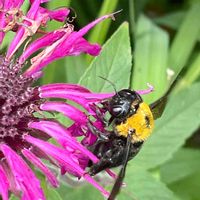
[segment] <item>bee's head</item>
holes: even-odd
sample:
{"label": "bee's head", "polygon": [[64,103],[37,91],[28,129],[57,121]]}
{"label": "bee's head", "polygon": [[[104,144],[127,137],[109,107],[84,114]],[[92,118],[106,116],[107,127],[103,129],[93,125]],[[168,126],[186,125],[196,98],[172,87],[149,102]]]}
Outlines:
{"label": "bee's head", "polygon": [[114,95],[109,102],[108,109],[112,117],[120,119],[122,119],[130,115],[135,113],[139,105],[142,101],[142,99],[140,95],[134,91],[128,89],[125,89],[121,90]]}

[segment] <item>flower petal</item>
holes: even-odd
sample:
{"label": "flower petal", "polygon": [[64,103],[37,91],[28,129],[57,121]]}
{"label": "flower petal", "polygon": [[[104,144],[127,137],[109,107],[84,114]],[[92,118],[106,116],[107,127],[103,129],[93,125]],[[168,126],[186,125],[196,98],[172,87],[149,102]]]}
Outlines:
{"label": "flower petal", "polygon": [[68,147],[72,148],[81,152],[94,162],[98,162],[98,159],[92,153],[79,143],[76,139],[71,136],[70,135],[64,127],[55,122],[47,121],[41,121],[39,122],[35,122],[29,123],[29,127],[37,129],[43,131],[48,134],[52,137],[56,139],[61,145],[67,149]]}
{"label": "flower petal", "polygon": [[19,188],[23,193],[22,199],[31,200],[39,200],[37,199],[45,200],[45,198],[42,190],[40,184],[39,180],[38,180],[32,171],[28,166],[23,160],[23,159],[14,152],[11,148],[4,144],[1,144],[0,148],[4,155],[12,171],[15,178],[16,183]]}
{"label": "flower petal", "polygon": [[27,149],[23,149],[22,152],[25,157],[34,165],[36,166],[44,173],[48,180],[50,182],[53,187],[58,187],[59,185],[58,181],[54,174],[44,165],[40,159],[35,156],[32,152]]}
{"label": "flower petal", "polygon": [[[21,26],[17,32],[13,40],[10,45],[6,56],[9,61],[10,59],[16,51],[26,39],[30,34],[30,30],[28,30],[26,26],[30,27],[30,22],[26,21],[23,21],[24,25],[25,26]],[[27,19],[34,20],[36,15],[37,15],[38,9],[39,11],[40,0],[35,0],[31,6],[27,14]],[[34,25],[34,31],[32,28],[33,28],[33,24],[31,24],[31,31],[34,33],[38,30],[37,29],[40,25],[41,24],[35,21],[31,21],[35,23],[35,25],[37,24],[36,28]]]}
{"label": "flower petal", "polygon": [[[85,40],[81,38],[92,28],[97,24],[102,21],[108,18],[112,18],[114,14],[109,14],[111,15],[106,15],[99,18],[84,27],[77,32],[74,32],[66,38],[59,41],[61,42],[57,44],[52,47],[48,47],[51,49],[45,49],[43,53],[42,51],[41,54],[35,58],[33,63],[28,69],[25,73],[28,76],[30,76],[37,71],[39,71],[43,68],[48,64],[53,61],[60,58],[71,55],[77,55],[81,53],[82,52],[90,53],[93,55],[98,53],[100,49],[100,47],[95,44],[93,45],[82,41],[84,41]],[[84,46],[79,46],[80,44]],[[49,53],[47,55],[46,51],[47,52]],[[45,55],[44,57],[44,53],[46,53]]]}
{"label": "flower petal", "polygon": [[61,38],[60,41],[61,42],[57,41],[57,44],[54,43],[53,45],[48,47],[43,51],[35,57],[31,59],[31,62],[32,64],[25,73],[26,76],[29,76],[45,67],[46,66],[50,63],[57,59],[59,59],[66,56],[78,55],[82,53],[87,53],[91,55],[98,55],[101,49],[99,45],[95,44],[91,44],[88,42],[86,42],[82,37],[82,40],[78,40],[73,42],[75,43],[68,47],[68,44],[66,44],[67,46],[65,49],[65,43],[64,45],[63,41],[68,41],[67,36],[66,34],[66,37]]}
{"label": "flower petal", "polygon": [[[12,1],[8,0],[4,0],[6,1],[0,2],[0,9],[2,9],[2,11],[0,11],[0,30],[2,30],[8,25],[8,21],[7,23],[6,21],[5,13],[8,11],[13,10],[11,9],[16,10],[20,8],[24,1],[25,0],[16,0]],[[4,38],[5,34],[4,32],[0,31],[0,44],[1,44]]]}
{"label": "flower petal", "polygon": [[[89,104],[92,103],[96,103],[101,101],[105,99],[113,96],[113,93],[84,93],[77,91],[72,90],[68,90],[65,88],[60,88],[48,89],[44,87],[44,90],[42,85],[39,89],[40,94],[38,95],[42,98],[58,98],[67,99],[75,102],[79,104],[85,108],[85,109],[90,110],[90,108]],[[63,85],[64,87],[64,84]],[[67,84],[66,85],[67,87]]]}
{"label": "flower petal", "polygon": [[105,191],[103,187],[102,187],[91,177],[76,163],[71,159],[70,158],[69,154],[64,150],[53,145],[47,142],[45,142],[27,135],[27,136],[24,137],[25,140],[31,143],[44,151],[50,155],[56,160],[63,166],[64,166],[70,171],[76,173],[81,177],[81,176],[95,187],[100,191],[101,191],[104,196],[108,198],[109,194],[107,191]]}
{"label": "flower petal", "polygon": [[154,88],[151,84],[147,83],[148,89],[144,90],[138,90],[136,91],[138,94],[143,95],[151,93],[153,90],[154,92]]}
{"label": "flower petal", "polygon": [[[99,54],[101,50],[101,49],[100,45],[96,44],[91,44],[86,40],[83,38],[78,38],[71,49],[68,49],[68,54],[66,50],[65,54],[61,57],[68,55],[71,56],[76,56],[83,52],[89,54],[93,56],[95,56],[99,55]],[[57,51],[53,52],[56,53],[56,52]]]}
{"label": "flower petal", "polygon": [[7,163],[6,159],[5,159],[1,161],[1,166],[8,180],[9,184],[9,191],[10,191],[17,196],[20,197],[21,190],[20,192],[19,189],[16,183],[14,175],[11,168],[9,166],[8,161]]}
{"label": "flower petal", "polygon": [[3,200],[7,200],[9,199],[8,196],[9,183],[5,173],[2,167],[0,165],[0,193],[3,199]]}
{"label": "flower petal", "polygon": [[54,20],[58,21],[63,22],[65,21],[67,17],[70,12],[70,9],[66,8],[62,7],[64,8],[60,8],[55,10],[49,10],[45,8],[42,8],[41,6],[40,11],[42,13],[48,13],[48,15],[50,19],[50,20]]}
{"label": "flower petal", "polygon": [[11,10],[13,8],[20,8],[24,1],[25,0],[11,0],[13,1],[9,0],[5,0],[4,3],[4,9],[7,10]]}
{"label": "flower petal", "polygon": [[68,37],[73,30],[70,26],[69,28],[61,29],[62,32],[64,29],[65,34],[60,38],[57,40],[51,45],[47,47],[40,53],[36,56],[31,59],[31,63],[32,65],[26,70],[25,75],[27,76],[31,76],[36,72],[41,70],[43,65],[44,67],[46,63],[47,65],[49,62],[48,60],[51,55],[55,56],[54,53],[54,49],[58,49],[60,44],[63,41],[67,40]]}
{"label": "flower petal", "polygon": [[42,87],[42,91],[49,90],[59,89],[63,89],[77,91],[82,92],[91,93],[91,91],[89,89],[77,84],[63,83],[52,83],[54,84],[43,85]]}
{"label": "flower petal", "polygon": [[23,52],[19,59],[19,63],[24,63],[27,58],[35,52],[42,48],[43,48],[52,44],[63,36],[66,33],[62,30],[57,30],[46,34],[42,37],[41,37],[30,44],[27,49]]}
{"label": "flower petal", "polygon": [[87,122],[87,118],[86,114],[75,107],[66,103],[62,102],[46,102],[40,105],[40,109],[44,111],[56,111],[62,113],[66,116],[70,118],[72,120],[78,123],[80,124],[78,125],[85,125]]}

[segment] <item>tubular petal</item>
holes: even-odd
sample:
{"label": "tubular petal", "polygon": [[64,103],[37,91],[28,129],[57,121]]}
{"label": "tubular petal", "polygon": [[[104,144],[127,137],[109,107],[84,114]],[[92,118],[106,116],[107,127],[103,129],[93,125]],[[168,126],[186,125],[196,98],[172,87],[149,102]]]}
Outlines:
{"label": "tubular petal", "polygon": [[[17,32],[13,40],[10,45],[6,56],[9,61],[10,59],[16,51],[26,39],[29,35],[29,30],[27,30],[27,27],[21,26]],[[40,2],[41,4],[40,0],[35,0],[31,5],[31,7],[29,11],[28,12],[26,17],[30,19],[34,19],[39,8]],[[29,22],[25,21],[23,23],[28,26],[30,25]],[[38,30],[36,29],[34,33]]]}
{"label": "tubular petal", "polygon": [[4,9],[7,9],[5,10],[15,8],[20,8],[24,1],[25,0],[11,0],[13,1],[9,0],[5,0],[4,3]]}
{"label": "tubular petal", "polygon": [[41,88],[40,97],[50,97],[55,98],[57,97],[64,98],[68,99],[70,95],[74,97],[77,97],[82,98],[88,101],[89,103],[89,101],[93,102],[102,100],[113,96],[113,93],[82,93],[82,92],[63,89],[57,88],[59,89],[49,90],[43,90],[41,85],[40,90]]}
{"label": "tubular petal", "polygon": [[73,46],[73,49],[69,49],[68,55],[72,56],[75,55],[75,56],[80,54],[82,52],[89,54],[93,56],[95,56],[99,55],[99,54],[101,50],[101,49],[100,45],[96,44],[91,44],[86,40],[84,38],[80,38],[78,39],[77,39]]}
{"label": "tubular petal", "polygon": [[62,37],[65,33],[63,30],[57,30],[46,34],[42,37],[41,37],[30,44],[26,50],[24,51],[19,59],[19,63],[23,64],[25,60],[31,55],[38,50],[45,47],[50,45],[54,43],[54,42]]}
{"label": "tubular petal", "polygon": [[15,178],[15,180],[19,188],[23,193],[22,196],[23,194],[22,198],[25,198],[25,196],[27,200],[39,200],[37,199],[45,200],[45,198],[42,190],[40,184],[39,180],[38,180],[32,171],[28,166],[22,159],[22,158],[15,153],[11,148],[4,144],[1,144],[0,148],[4,155],[10,167]]}
{"label": "tubular petal", "polygon": [[[23,3],[25,1],[23,0],[16,0],[12,1],[10,0],[6,0],[1,2],[0,3],[0,9],[1,7],[2,11],[0,11],[0,30],[4,28],[5,28],[5,27],[8,23],[6,22],[5,13],[10,10],[19,9]],[[1,44],[4,38],[5,34],[5,33],[0,31],[0,44]]]}
{"label": "tubular petal", "polygon": [[82,86],[77,84],[63,83],[52,83],[54,84],[43,85],[40,89],[39,87],[39,91],[52,90],[56,89],[57,90],[63,89],[70,90],[78,91],[83,92],[90,93],[92,92],[88,89]]}
{"label": "tubular petal", "polygon": [[46,111],[54,111],[62,113],[67,117],[81,125],[85,125],[87,122],[87,118],[86,114],[75,107],[66,103],[62,102],[46,102],[43,104],[41,104],[40,109]]}
{"label": "tubular petal", "polygon": [[51,20],[55,20],[58,21],[63,22],[65,21],[67,17],[70,12],[70,9],[66,8],[62,7],[64,8],[60,8],[55,10],[49,10],[41,7],[41,9],[40,7],[41,13],[46,13],[44,12],[48,13],[48,15]]}
{"label": "tubular petal", "polygon": [[39,94],[41,98],[59,98],[68,99],[76,102],[83,106],[91,102],[98,102],[110,97],[114,95],[111,93],[83,93],[78,91],[73,91],[62,89],[46,90],[42,90],[42,87],[40,87],[40,94]]}
{"label": "tubular petal", "polygon": [[154,88],[151,84],[147,83],[148,89],[144,90],[138,90],[136,91],[138,94],[143,95],[151,93],[153,90],[154,92]]}
{"label": "tubular petal", "polygon": [[[6,26],[5,19],[5,14],[1,12],[0,13],[0,29],[2,29]],[[1,31],[0,34],[0,46],[5,36],[5,33]]]}
{"label": "tubular petal", "polygon": [[103,187],[102,187],[97,183],[76,163],[72,160],[70,158],[68,153],[66,153],[66,151],[51,144],[47,142],[45,142],[27,135],[27,136],[24,137],[25,140],[35,145],[50,155],[62,165],[60,166],[64,166],[72,172],[79,174],[80,178],[82,176],[91,184],[95,187],[102,192],[103,195],[107,197],[109,193],[106,191],[105,191]]}
{"label": "tubular petal", "polygon": [[34,165],[38,167],[46,176],[48,180],[51,184],[54,187],[58,187],[59,185],[58,181],[54,174],[44,165],[40,159],[35,156],[32,152],[27,149],[23,149],[22,152],[25,157]]}
{"label": "tubular petal", "polygon": [[45,132],[51,136],[52,137],[59,141],[60,144],[65,147],[70,147],[74,149],[74,150],[78,150],[80,151],[94,162],[98,162],[98,159],[88,150],[83,146],[74,138],[70,136],[66,129],[62,126],[55,122],[45,121],[41,121],[39,122],[35,122],[29,123],[29,127],[33,128],[38,129]]}
{"label": "tubular petal", "polygon": [[95,20],[84,27],[77,32],[73,37],[72,39],[71,37],[70,43],[67,45],[72,45],[70,44],[75,42],[73,41],[75,41],[79,38],[85,35],[89,30],[102,21],[108,18],[112,18],[114,14],[113,12],[113,14],[105,15]]}
{"label": "tubular petal", "polygon": [[[47,47],[40,53],[36,56],[31,59],[31,63],[32,65],[26,70],[24,74],[27,76],[30,76],[36,72],[41,70],[45,65],[53,61],[52,57],[49,61],[49,57],[51,57],[53,55],[55,58],[56,56],[54,53],[54,49],[58,49],[58,47],[60,52],[61,52],[61,48],[59,46],[61,42],[67,40],[67,39],[69,35],[73,30],[71,28],[67,28],[66,30],[65,28],[65,34],[51,45]],[[62,51],[64,51],[63,48]]]}
{"label": "tubular petal", "polygon": [[9,183],[5,173],[2,167],[0,165],[0,192],[3,199],[3,200],[7,200],[9,199],[8,197]]}
{"label": "tubular petal", "polygon": [[67,56],[78,55],[82,53],[87,53],[94,56],[94,55],[98,55],[101,49],[99,45],[95,44],[91,44],[88,42],[77,43],[79,42],[75,40],[72,46],[68,46],[68,43],[66,48],[65,46],[66,41],[68,41],[70,36],[66,35],[65,36],[52,45],[48,47],[38,55],[30,60],[32,64],[25,73],[26,76],[31,76],[35,71],[39,71],[50,63],[57,59]]}
{"label": "tubular petal", "polygon": [[[91,53],[91,55],[97,55],[100,49],[100,47],[96,44],[93,45],[85,42],[83,44],[83,39],[79,39],[81,38],[92,28],[97,24],[106,19],[109,18],[113,17],[113,14],[109,14],[111,15],[106,15],[101,17],[87,25],[83,28],[78,31],[79,32],[74,32],[68,36],[65,40],[60,40],[60,43],[55,45],[55,48],[52,48],[50,52],[50,50],[45,50],[49,53],[44,56],[41,56],[45,54],[43,53],[38,57],[37,55],[37,62],[35,58],[34,60],[35,62],[31,65],[25,73],[25,75],[30,76],[34,73],[34,72],[39,71],[45,66],[51,62],[59,58],[61,58],[65,56],[73,55],[77,55],[83,52],[87,53]],[[82,41],[82,45],[81,47],[79,43],[76,42],[78,41]]]}
{"label": "tubular petal", "polygon": [[7,163],[6,159],[5,159],[1,161],[1,166],[6,176],[8,181],[9,181],[9,191],[10,191],[17,196],[20,196],[20,192],[15,180],[14,173],[13,175],[12,170],[9,166],[8,161]]}

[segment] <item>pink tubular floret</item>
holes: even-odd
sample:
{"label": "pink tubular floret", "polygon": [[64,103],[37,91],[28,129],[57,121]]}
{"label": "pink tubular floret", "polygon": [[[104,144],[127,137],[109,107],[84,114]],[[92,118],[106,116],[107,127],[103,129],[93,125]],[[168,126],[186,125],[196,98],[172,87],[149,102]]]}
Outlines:
{"label": "pink tubular floret", "polygon": [[143,95],[151,93],[153,90],[154,92],[154,87],[148,83],[147,82],[148,89],[144,90],[137,90],[136,92],[141,95]]}
{"label": "pink tubular floret", "polygon": [[25,140],[31,143],[39,148],[55,159],[60,165],[63,168],[70,173],[71,173],[79,177],[84,177],[85,179],[86,180],[95,187],[102,192],[103,195],[107,197],[109,194],[108,192],[104,190],[104,188],[99,185],[94,179],[89,176],[89,174],[85,173],[85,172],[79,165],[76,160],[71,159],[69,153],[68,153],[64,150],[58,147],[47,142],[42,141],[38,139],[34,138],[30,136],[25,136]]}
{"label": "pink tubular floret", "polygon": [[14,175],[16,184],[21,191],[23,192],[23,196],[22,199],[32,200],[34,199],[38,199],[45,200],[45,198],[38,179],[37,178],[32,171],[21,157],[16,154],[11,148],[4,144],[1,144],[0,148],[4,155]]}
{"label": "pink tubular floret", "polygon": [[0,193],[3,199],[3,200],[7,200],[9,199],[8,197],[9,183],[9,182],[4,171],[2,167],[0,165]]}
{"label": "pink tubular floret", "polygon": [[33,164],[34,164],[34,166],[38,167],[45,175],[50,183],[53,187],[58,187],[59,185],[58,181],[55,175],[44,165],[40,159],[29,150],[27,149],[23,149],[22,152],[25,157]]}
{"label": "pink tubular floret", "polygon": [[106,15],[99,18],[84,27],[77,32],[71,31],[71,27],[67,27],[67,35],[63,36],[57,43],[52,45],[48,47],[35,58],[33,58],[34,62],[28,69],[25,73],[26,76],[30,76],[37,71],[38,71],[45,67],[46,65],[55,60],[66,56],[77,55],[78,55],[83,52],[88,53],[92,55],[98,55],[101,49],[101,47],[97,44],[91,44],[84,39],[83,37],[89,30],[102,21],[108,18],[113,17],[113,14],[109,15]]}
{"label": "pink tubular floret", "polygon": [[40,109],[44,111],[54,111],[59,112],[63,114],[67,117],[76,122],[83,125],[87,123],[87,116],[81,111],[75,107],[69,104],[62,102],[57,102],[53,101],[55,102],[46,102],[40,105]]}
{"label": "pink tubular floret", "polygon": [[83,155],[85,155],[94,162],[98,162],[98,159],[88,150],[78,142],[75,138],[71,137],[70,133],[63,127],[59,124],[57,122],[45,121],[41,121],[39,122],[33,122],[29,124],[29,127],[43,131],[49,135],[57,140],[62,146],[66,148],[68,147],[74,149],[74,151],[77,150],[81,152],[82,152]]}

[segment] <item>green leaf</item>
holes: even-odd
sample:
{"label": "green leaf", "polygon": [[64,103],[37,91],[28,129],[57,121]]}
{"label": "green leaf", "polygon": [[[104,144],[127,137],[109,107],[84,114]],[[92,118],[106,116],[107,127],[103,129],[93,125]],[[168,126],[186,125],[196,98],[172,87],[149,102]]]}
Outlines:
{"label": "green leaf", "polygon": [[[45,195],[47,200],[62,200],[61,196],[59,194],[56,190],[51,187],[46,187],[45,190]],[[19,198],[14,196],[15,195],[10,195],[12,196],[8,199],[13,200],[19,200]]]}
{"label": "green leaf", "polygon": [[44,70],[44,75],[41,79],[41,83],[44,84],[46,84],[54,82],[64,82],[77,83],[84,72],[86,68],[86,65],[85,60],[84,60],[82,55],[79,56],[69,57],[62,58],[64,59],[57,60],[50,64]]}
{"label": "green leaf", "polygon": [[67,0],[63,1],[49,1],[48,3],[48,7],[51,9],[53,9],[61,7],[68,7],[70,4],[71,0]]}
{"label": "green leaf", "polygon": [[195,3],[197,4],[193,4],[193,5],[186,15],[185,18],[182,23],[179,30],[174,39],[170,50],[169,57],[169,66],[175,73],[173,79],[175,79],[177,75],[181,70],[187,63],[190,56],[197,41],[200,33],[200,25],[199,21],[200,17],[200,11],[199,13],[200,7],[200,3]]}
{"label": "green leaf", "polygon": [[84,72],[86,68],[86,63],[83,57],[83,55],[78,55],[80,56],[75,56],[71,57],[71,56],[63,58],[59,60],[54,61],[53,63],[48,65],[48,67],[44,69],[45,72],[43,77],[42,78],[42,84],[45,84],[55,82],[64,82],[77,83]]}
{"label": "green leaf", "polygon": [[183,78],[181,79],[176,87],[176,89],[181,89],[186,87],[190,85],[200,77],[200,53],[199,53],[196,58],[195,58],[190,66],[189,66],[187,71]]}
{"label": "green leaf", "polygon": [[177,11],[177,12],[167,14],[167,15],[160,17],[156,17],[158,18],[153,19],[154,22],[160,25],[163,25],[174,29],[178,29],[179,28],[181,23],[182,23],[183,19],[185,16],[185,12],[181,11]]}
{"label": "green leaf", "polygon": [[115,83],[117,89],[128,88],[130,79],[131,63],[132,58],[131,55],[131,50],[129,38],[129,32],[127,23],[123,23],[119,28],[107,42],[103,47],[103,49],[100,55],[94,59],[90,66],[83,75],[80,80],[79,83],[91,89],[96,92],[100,92],[113,91],[111,84],[106,81],[98,77],[101,76]]}
{"label": "green leaf", "polygon": [[[200,194],[200,189],[199,191],[200,185],[200,171],[197,173],[193,174],[193,175],[188,177],[183,180],[176,182],[168,186],[172,189],[176,195],[180,197],[181,200],[199,200]],[[178,172],[181,173],[181,172],[182,171]]]}
{"label": "green leaf", "polygon": [[65,74],[66,74],[65,71],[66,71],[65,66],[65,58],[59,60],[57,60],[50,64],[44,69],[44,75],[41,79],[41,84],[46,84],[51,83],[56,81],[56,79],[60,82],[65,82],[66,79]]}
{"label": "green leaf", "polygon": [[128,185],[126,187],[121,189],[121,192],[118,199],[123,200],[134,200],[138,199],[145,200],[151,200],[149,199],[156,200],[172,200],[176,199],[172,191],[169,190],[164,183],[161,182],[152,177],[152,175],[148,172],[140,170],[135,170],[134,168],[128,167],[126,177],[124,182]]}
{"label": "green leaf", "polygon": [[18,198],[12,194],[10,198],[8,199],[11,200],[19,200],[19,198]]}
{"label": "green leaf", "polygon": [[48,191],[47,192],[46,199],[49,200],[62,200],[62,199],[58,192],[54,189],[49,187]]}
{"label": "green leaf", "polygon": [[151,22],[149,19],[142,15],[139,19],[136,29],[136,40],[134,56],[134,68],[133,72],[131,88],[137,89],[141,89],[147,87],[146,83],[152,84],[155,88],[155,92],[152,93],[144,97],[145,101],[151,102],[162,95],[167,86],[167,78],[166,74],[168,54],[168,46],[169,40],[168,36],[165,31],[164,31]]}
{"label": "green leaf", "polygon": [[133,161],[134,165],[146,168],[152,168],[156,167],[161,164],[170,159],[175,152],[182,146],[187,138],[198,128],[200,124],[200,119],[199,121],[200,115],[199,111],[200,109],[200,83],[191,86],[190,88],[180,92],[176,95],[172,97],[169,101],[165,110],[162,117],[156,121],[155,129],[152,135],[144,145],[139,154]]}
{"label": "green leaf", "polygon": [[86,68],[86,63],[84,58],[82,57],[85,55],[80,55],[78,56],[73,56],[67,57],[66,56],[64,65],[66,68],[65,67],[66,75],[66,82],[73,83],[78,83],[79,80],[81,76],[84,72]]}
{"label": "green leaf", "polygon": [[80,200],[85,199],[90,200],[94,200],[94,196],[95,198],[95,200],[103,200],[102,194],[95,188],[92,186],[85,183],[84,185],[84,182],[82,186],[71,187],[67,187],[67,185],[65,184],[61,184],[61,185],[57,190],[62,198],[62,199],[71,200]]}
{"label": "green leaf", "polygon": [[168,162],[161,166],[161,178],[164,182],[168,184],[179,180],[184,178],[200,170],[199,165],[200,167],[200,152],[199,150],[189,149],[183,148],[185,149],[180,149],[179,151],[174,154],[173,158],[168,161]]}

